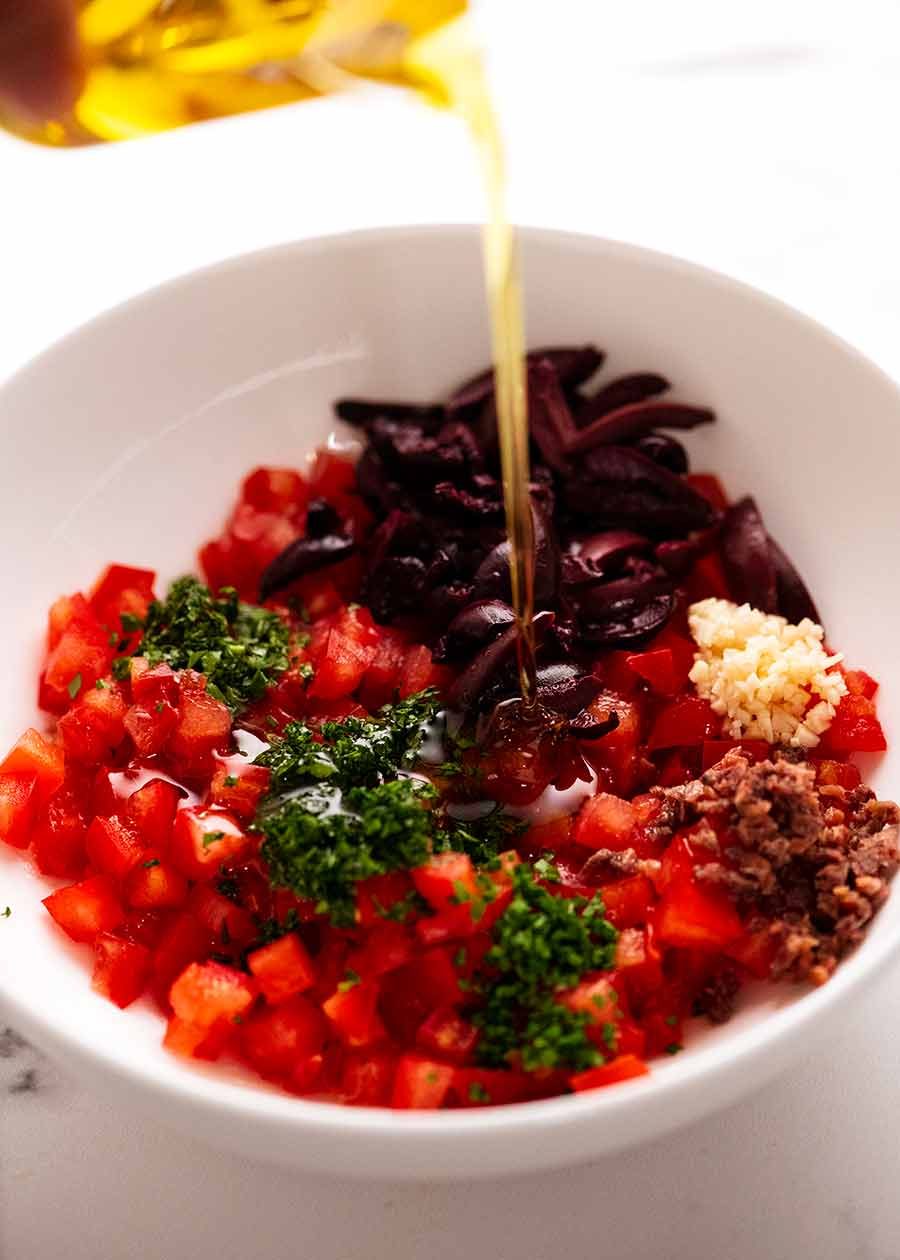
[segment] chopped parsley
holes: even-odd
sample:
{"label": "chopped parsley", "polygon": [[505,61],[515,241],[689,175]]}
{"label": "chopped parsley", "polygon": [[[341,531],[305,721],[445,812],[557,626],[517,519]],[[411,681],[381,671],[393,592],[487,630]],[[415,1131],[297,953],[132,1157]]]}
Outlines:
{"label": "chopped parsley", "polygon": [[0,917],[7,918],[11,917],[12,913],[11,907],[8,904],[1,913],[0,911]]}
{"label": "chopped parsley", "polygon": [[274,885],[290,888],[296,895],[315,901],[317,913],[327,914],[337,926],[353,925],[355,909],[355,886],[358,881],[392,870],[418,866],[427,860],[431,850],[432,820],[427,806],[435,795],[433,789],[413,779],[395,779],[372,788],[356,787],[344,791],[329,784],[306,787],[258,815],[254,827],[264,835],[261,851]]}
{"label": "chopped parsley", "polygon": [[337,987],[339,992],[347,992],[361,983],[361,978],[358,973],[351,969],[347,969],[342,980],[339,982]]}
{"label": "chopped parsley", "polygon": [[209,848],[213,844],[225,839],[225,832],[220,830],[205,833],[202,840],[202,846],[204,850]]}
{"label": "chopped parsley", "polygon": [[468,1097],[470,1101],[480,1103],[489,1103],[491,1100],[491,1096],[483,1084],[477,1081],[472,1081],[468,1088]]}
{"label": "chopped parsley", "polygon": [[516,841],[528,827],[527,822],[503,812],[499,805],[483,817],[464,821],[448,818],[445,830],[438,839],[437,848],[466,853],[476,865],[490,866],[499,853],[515,847]]}
{"label": "chopped parsley", "polygon": [[513,871],[514,897],[493,929],[493,944],[485,957],[486,973],[477,986],[484,1005],[472,1015],[481,1032],[477,1058],[487,1067],[508,1067],[517,1059],[526,1070],[562,1067],[578,1071],[597,1065],[602,1056],[586,1034],[587,1015],[571,1011],[556,1000],[558,992],[575,986],[587,973],[612,967],[617,932],[604,916],[603,902],[596,895],[593,899],[555,897],[536,881],[532,869],[523,863]]}
{"label": "chopped parsley", "polygon": [[239,781],[237,776],[233,775],[227,775],[224,779],[224,787],[233,788],[237,786]]}
{"label": "chopped parsley", "polygon": [[95,682],[95,688],[98,690],[104,690],[108,688],[108,684],[103,678],[98,678]]}
{"label": "chopped parsley", "polygon": [[70,699],[74,700],[78,695],[82,687],[82,675],[80,672],[75,674],[68,684],[67,689]]}
{"label": "chopped parsley", "polygon": [[143,867],[146,869],[157,867],[160,865],[160,860],[157,858],[152,858],[142,863]]}
{"label": "chopped parsley", "polygon": [[[205,674],[209,693],[236,711],[261,697],[276,676],[288,668],[289,630],[278,615],[270,611],[241,603],[233,589],[224,587],[216,597],[199,580],[188,576],[174,581],[165,600],[151,603],[145,622],[136,621],[134,629],[143,628],[143,637],[138,651],[153,665],[164,662],[176,670],[193,669]],[[116,676],[126,677],[130,666],[128,657],[115,661]]]}

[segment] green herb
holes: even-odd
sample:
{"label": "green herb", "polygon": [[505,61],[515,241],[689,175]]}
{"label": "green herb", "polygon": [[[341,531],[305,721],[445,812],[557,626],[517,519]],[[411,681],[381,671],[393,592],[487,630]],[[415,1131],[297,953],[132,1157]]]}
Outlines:
{"label": "green herb", "polygon": [[475,1081],[470,1083],[468,1090],[468,1097],[470,1101],[480,1103],[489,1103],[491,1099],[490,1094],[481,1082]]}
{"label": "green herb", "polygon": [[[615,1024],[611,1022],[604,1022],[601,1031],[602,1038],[606,1047],[611,1050],[615,1050],[617,1038],[617,1028]],[[604,1000],[603,1005],[606,1005]]]}
{"label": "green herb", "polygon": [[165,706],[163,700],[159,700],[155,702],[154,709],[157,714],[161,714],[164,710]]}
{"label": "green herb", "polygon": [[259,927],[257,944],[262,945],[271,943],[296,930],[301,925],[296,910],[290,908],[282,920],[271,918],[262,922]]}
{"label": "green herb", "polygon": [[94,685],[97,690],[102,690],[107,689],[108,683],[103,679],[97,679]]}
{"label": "green herb", "polygon": [[[233,589],[225,588],[216,596],[194,577],[183,577],[172,584],[166,600],[152,603],[145,622],[135,624],[145,630],[139,652],[153,665],[164,662],[176,670],[193,669],[206,675],[208,692],[236,710],[261,697],[274,678],[288,668],[288,628],[276,613],[241,603]],[[124,671],[125,677],[130,667],[127,659],[114,662],[116,671]]]}
{"label": "green herb", "polygon": [[666,1017],[664,1021],[665,1024],[670,1027],[676,1027],[679,1021],[677,1015],[672,1014]]}
{"label": "green herb", "polygon": [[389,906],[382,905],[376,896],[372,898],[373,907],[378,916],[387,921],[404,922],[415,912],[427,911],[427,904],[414,888],[404,896]]}
{"label": "green herb", "polygon": [[237,776],[233,775],[227,775],[224,779],[224,786],[230,788],[236,787],[239,781]]}
{"label": "green herb", "polygon": [[463,768],[461,762],[457,761],[448,761],[438,765],[435,769],[436,775],[442,777],[454,777],[463,773]]}
{"label": "green herb", "polygon": [[673,1042],[665,1047],[665,1053],[669,1055],[674,1055],[680,1052],[683,1048],[682,1044]]}
{"label": "green herb", "polygon": [[434,1084],[438,1083],[439,1077],[438,1072],[434,1069],[430,1069],[426,1074],[425,1078],[427,1083]]}
{"label": "green herb", "polygon": [[68,684],[67,690],[70,697],[73,701],[78,695],[82,686],[82,675],[80,672],[75,674]]}
{"label": "green herb", "polygon": [[148,869],[156,867],[160,865],[160,859],[154,858],[143,862],[142,866],[146,869]]}
{"label": "green herb", "polygon": [[358,973],[351,969],[347,969],[343,978],[339,983],[337,987],[339,992],[347,992],[361,983],[361,978]]}
{"label": "green herb", "polygon": [[240,1014],[235,1014],[232,1018],[231,1022],[236,1025],[242,1025],[244,1022],[244,1017]]}
{"label": "green herb", "polygon": [[225,838],[225,831],[214,831],[203,834],[202,846],[204,850],[208,848],[213,844]]}
{"label": "green herb", "polygon": [[119,637],[117,632],[113,630],[108,633],[108,641],[109,645],[114,647],[117,645]]}
{"label": "green herb", "polygon": [[552,862],[548,856],[543,856],[535,862],[533,867],[535,876],[544,882],[549,883],[556,883],[560,882],[560,874],[556,865]]}
{"label": "green herb", "polygon": [[130,634],[138,631],[142,629],[143,623],[141,619],[134,614],[129,612],[122,612],[120,615],[120,622],[123,631]]}
{"label": "green herb", "polygon": [[269,728],[275,730],[278,726],[278,721],[276,717],[272,714],[268,714],[266,717],[266,722]]}
{"label": "green herb", "polygon": [[328,915],[336,925],[349,926],[354,922],[356,882],[372,876],[420,865],[429,857],[432,826],[430,811],[424,807],[434,796],[433,789],[412,779],[399,779],[370,788],[352,788],[344,792],[328,784],[309,786],[283,801],[262,809],[254,825],[264,836],[261,852],[274,885],[288,887],[298,895],[315,901],[317,911]]}
{"label": "green herb", "polygon": [[447,820],[445,829],[437,839],[435,848],[466,853],[475,865],[490,867],[499,853],[514,847],[517,840],[527,828],[527,823],[521,819],[503,812],[502,807],[498,806],[482,817],[463,822],[452,818]]}
{"label": "green herb", "polygon": [[484,1004],[472,1018],[482,1031],[477,1057],[486,1066],[505,1067],[517,1056],[526,1070],[563,1067],[581,1071],[600,1062],[599,1052],[586,1035],[587,1015],[571,1011],[557,1000],[558,992],[575,986],[586,973],[611,968],[617,932],[605,918],[601,898],[557,898],[536,882],[532,869],[523,863],[513,870],[514,897],[493,929],[493,944],[485,957],[486,976],[478,985]]}
{"label": "green herb", "polygon": [[454,955],[452,961],[455,968],[460,969],[466,965],[468,955],[465,947],[460,947]]}
{"label": "green herb", "polygon": [[12,913],[11,907],[8,904],[0,914],[0,917],[7,918],[11,917]]}
{"label": "green herb", "polygon": [[216,885],[217,891],[223,896],[236,903],[240,902],[240,891],[237,878],[233,874],[222,871]]}
{"label": "green herb", "polygon": [[297,667],[297,671],[300,677],[305,681],[311,680],[314,676],[315,671],[313,665],[309,662],[301,662]]}

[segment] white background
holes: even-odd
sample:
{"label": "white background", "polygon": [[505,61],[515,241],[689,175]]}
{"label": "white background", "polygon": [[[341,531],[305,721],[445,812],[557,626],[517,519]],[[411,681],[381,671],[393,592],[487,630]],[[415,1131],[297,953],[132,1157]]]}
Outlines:
{"label": "white background", "polygon": [[[491,1184],[443,1186],[351,1185],[255,1166],[189,1143],[106,1104],[50,1065],[0,1039],[0,1248],[4,1260],[255,1257],[261,1260],[401,1260],[696,1257],[777,1260],[800,1253],[821,1260],[894,1260],[900,1256],[898,1165],[900,987],[894,974],[854,1017],[839,1042],[810,1048],[808,1061],[756,1098],[663,1142],[586,1168]],[[697,0],[485,0],[482,21],[509,138],[512,212],[519,221],[584,230],[662,248],[728,271],[812,313],[900,377],[900,24],[892,1],[757,0],[752,6]],[[383,223],[475,219],[482,207],[473,167],[457,124],[403,100],[378,96],[320,103],[186,130],[137,143],[68,153],[49,153],[0,137],[0,379],[79,322],[137,291],[205,262],[294,237]],[[38,1090],[8,1093],[32,1067]]]}

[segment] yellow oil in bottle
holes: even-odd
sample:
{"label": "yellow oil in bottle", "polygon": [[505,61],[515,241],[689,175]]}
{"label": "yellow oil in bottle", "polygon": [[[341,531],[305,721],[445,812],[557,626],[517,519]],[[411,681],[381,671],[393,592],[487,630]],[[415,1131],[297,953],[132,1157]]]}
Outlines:
{"label": "yellow oil in bottle", "polygon": [[515,238],[506,213],[503,149],[481,59],[465,18],[466,0],[80,0],[78,26],[85,62],[85,84],[70,116],[18,132],[27,138],[55,146],[132,138],[213,117],[254,110],[333,92],[362,77],[412,88],[436,106],[452,110],[465,120],[479,155],[487,196],[484,261],[491,330],[506,518],[510,543],[512,602],[520,629],[519,668],[524,709],[533,708],[536,694],[533,619],[534,536],[529,493],[529,443],[522,298]]}

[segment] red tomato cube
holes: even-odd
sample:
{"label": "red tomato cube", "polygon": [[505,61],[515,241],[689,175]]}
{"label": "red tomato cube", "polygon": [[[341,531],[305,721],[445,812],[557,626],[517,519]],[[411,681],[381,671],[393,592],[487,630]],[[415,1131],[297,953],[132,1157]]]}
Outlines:
{"label": "red tomato cube", "polygon": [[390,1102],[397,1063],[397,1054],[387,1050],[369,1050],[364,1052],[350,1053],[345,1056],[339,1087],[340,1100],[346,1104],[360,1106],[387,1106]]}
{"label": "red tomato cube", "polygon": [[608,1063],[570,1076],[570,1085],[577,1093],[598,1088],[649,1074],[648,1066],[634,1054],[622,1054]]}
{"label": "red tomato cube", "polygon": [[255,814],[260,800],[268,791],[271,775],[266,767],[238,763],[238,758],[227,758],[217,766],[210,786],[209,799],[212,804],[232,812],[242,819],[251,820]]}
{"label": "red tomato cube", "polygon": [[586,801],[577,817],[572,834],[574,844],[594,850],[605,849],[620,851],[633,846],[634,833],[636,825],[636,813],[630,803],[609,793],[601,792]]}
{"label": "red tomato cube", "polygon": [[127,802],[126,811],[128,820],[138,832],[145,845],[165,851],[168,846],[178,806],[186,795],[185,790],[170,782],[162,779],[152,779],[130,795]]}
{"label": "red tomato cube", "polygon": [[101,686],[96,685],[82,692],[78,702],[59,718],[57,729],[67,757],[82,764],[95,766],[108,759],[125,737],[125,723],[126,705],[122,691],[117,683],[100,679]]}
{"label": "red tomato cube", "polygon": [[227,751],[231,735],[231,713],[227,706],[202,690],[186,689],[183,682],[175,728],[169,742],[169,748],[173,757],[188,775],[200,776],[210,772],[214,753]]}
{"label": "red tomato cube", "polygon": [[43,899],[43,904],[56,922],[74,941],[91,943],[99,933],[113,931],[123,923],[125,914],[112,881],[105,875],[96,875],[70,886],[59,889]]}
{"label": "red tomato cube", "polygon": [[143,945],[114,936],[104,932],[94,940],[95,960],[92,981],[92,988],[121,1008],[127,1007],[143,993],[148,977],[150,965],[150,951]]}
{"label": "red tomato cube", "polygon": [[213,878],[223,863],[234,861],[248,850],[252,842],[232,816],[224,812],[198,807],[180,809],[176,817],[170,844],[170,855],[173,862],[188,878],[199,880]]}
{"label": "red tomato cube", "polygon": [[98,679],[105,677],[108,672],[113,653],[108,634],[92,615],[70,621],[56,645],[48,655],[41,684],[40,699],[41,706],[56,714],[64,713],[74,698],[93,687]]}
{"label": "red tomato cube", "polygon": [[478,1041],[480,1034],[477,1028],[452,1008],[439,1008],[431,1013],[420,1026],[416,1035],[416,1042],[426,1053],[439,1056],[454,1064],[463,1064],[470,1060]]}
{"label": "red tomato cube", "polygon": [[248,912],[220,893],[210,883],[199,883],[191,889],[186,907],[194,918],[207,932],[217,950],[226,950],[230,947],[243,948],[257,937],[257,928]]}
{"label": "red tomato cube", "polygon": [[354,983],[348,988],[340,988],[322,1005],[322,1009],[331,1021],[342,1040],[348,1045],[358,1047],[368,1045],[384,1038],[385,1031],[377,1011],[379,988],[377,982],[364,980]]}
{"label": "red tomato cube", "polygon": [[184,876],[170,863],[153,851],[145,850],[138,861],[131,867],[124,879],[123,890],[126,902],[129,906],[142,909],[169,909],[182,907],[188,897],[188,883]]}
{"label": "red tomato cube", "polygon": [[149,705],[135,704],[128,708],[124,718],[124,727],[131,738],[138,753],[145,758],[163,751],[178,724],[178,712],[172,705],[162,700],[158,700]]}
{"label": "red tomato cube", "polygon": [[51,607],[48,614],[47,645],[48,652],[52,651],[59,642],[66,628],[74,621],[92,616],[88,603],[83,594],[77,593],[70,596],[60,596]]}
{"label": "red tomato cube", "polygon": [[289,933],[279,939],[250,953],[247,957],[247,965],[257,981],[264,997],[271,1004],[277,1004],[311,987],[315,979],[315,968],[306,948],[296,933]]}
{"label": "red tomato cube", "polygon": [[300,473],[292,469],[260,467],[252,471],[244,480],[241,490],[241,500],[262,511],[281,513],[293,518],[300,518],[305,510],[309,497],[308,486]]}
{"label": "red tomato cube", "polygon": [[50,741],[33,729],[29,729],[21,737],[0,765],[0,774],[13,773],[35,775],[38,797],[45,802],[62,784],[65,777],[65,757],[63,749]]}
{"label": "red tomato cube", "polygon": [[46,875],[73,879],[83,870],[86,860],[85,843],[86,829],[83,803],[71,787],[64,784],[38,809],[34,822],[32,837],[32,852],[39,870]]}
{"label": "red tomato cube", "polygon": [[649,747],[654,750],[675,747],[697,746],[709,739],[717,738],[721,730],[722,719],[716,716],[708,702],[697,697],[688,697],[676,701],[662,710],[658,716],[650,736]]}
{"label": "red tomato cube", "polygon": [[169,1020],[163,1042],[164,1047],[171,1052],[186,1057],[191,1057],[209,1061],[218,1059],[236,1029],[234,1023],[222,1019],[208,1028],[198,1027],[173,1015]]}
{"label": "red tomato cube", "polygon": [[94,867],[120,881],[126,876],[133,866],[143,855],[145,847],[136,832],[118,818],[94,817],[87,831],[86,842],[87,856]]}
{"label": "red tomato cube", "polygon": [[177,1017],[199,1028],[209,1028],[221,1019],[233,1019],[244,1015],[256,999],[256,984],[238,969],[213,961],[203,963],[192,961],[172,984],[169,997],[174,1012]]}
{"label": "red tomato cube", "polygon": [[211,951],[210,934],[187,912],[178,912],[164,929],[153,951],[152,970],[152,984],[155,997],[163,1009],[170,1009],[169,994],[172,983],[189,963],[205,959]]}
{"label": "red tomato cube", "polygon": [[0,773],[0,839],[15,848],[23,849],[28,846],[37,804],[37,774],[25,772]]}
{"label": "red tomato cube", "polygon": [[122,629],[120,618],[124,612],[143,620],[154,597],[155,572],[117,564],[112,564],[106,568],[90,594],[90,606],[100,624],[119,633]]}
{"label": "red tomato cube", "polygon": [[400,1109],[434,1109],[442,1106],[450,1090],[454,1075],[454,1068],[449,1065],[415,1055],[402,1055],[397,1065],[390,1106]]}
{"label": "red tomato cube", "polygon": [[276,1006],[259,1008],[245,1021],[240,1034],[240,1045],[245,1058],[263,1077],[283,1077],[312,1056],[320,1053],[325,1042],[326,1022],[317,1006],[303,995],[295,995]]}

